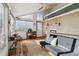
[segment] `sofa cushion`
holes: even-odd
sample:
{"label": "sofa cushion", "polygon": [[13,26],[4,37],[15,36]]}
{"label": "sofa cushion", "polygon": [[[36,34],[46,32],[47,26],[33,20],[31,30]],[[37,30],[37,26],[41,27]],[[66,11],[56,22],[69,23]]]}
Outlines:
{"label": "sofa cushion", "polygon": [[67,54],[62,54],[59,56],[79,56],[79,53],[69,53]]}
{"label": "sofa cushion", "polygon": [[79,40],[76,40],[76,42],[74,50],[72,53],[65,54],[61,54],[61,56],[79,56]]}
{"label": "sofa cushion", "polygon": [[53,38],[53,39],[50,43],[51,45],[56,46],[57,38]]}
{"label": "sofa cushion", "polygon": [[73,42],[74,39],[65,37],[58,36],[57,39],[58,37],[58,46],[62,46],[61,47],[70,51],[72,46]]}
{"label": "sofa cushion", "polygon": [[45,45],[45,49],[46,48],[51,52],[56,55],[59,55],[59,53],[63,53],[68,51],[67,50],[60,47],[49,45]]}

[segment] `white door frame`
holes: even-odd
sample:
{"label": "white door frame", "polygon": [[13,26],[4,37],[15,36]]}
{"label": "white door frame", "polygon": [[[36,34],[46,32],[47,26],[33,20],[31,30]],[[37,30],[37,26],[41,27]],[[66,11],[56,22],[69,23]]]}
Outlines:
{"label": "white door frame", "polygon": [[3,42],[3,47],[0,52],[0,55],[8,55],[8,31],[9,33],[8,29],[8,25],[9,13],[9,9],[6,4],[2,3],[4,4],[2,4],[4,9],[4,13],[3,17],[4,15],[2,22],[3,20],[2,28],[3,26],[2,31],[2,36],[3,40],[4,44]]}

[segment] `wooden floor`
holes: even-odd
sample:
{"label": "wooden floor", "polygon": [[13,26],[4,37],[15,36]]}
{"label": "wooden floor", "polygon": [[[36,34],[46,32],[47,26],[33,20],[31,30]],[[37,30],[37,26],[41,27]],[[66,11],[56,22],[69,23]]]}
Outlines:
{"label": "wooden floor", "polygon": [[51,56],[47,53],[49,52],[44,48],[41,48],[40,43],[39,45],[40,40],[34,40],[30,39],[32,40],[26,40],[18,41],[17,44],[16,54],[13,55],[18,56]]}

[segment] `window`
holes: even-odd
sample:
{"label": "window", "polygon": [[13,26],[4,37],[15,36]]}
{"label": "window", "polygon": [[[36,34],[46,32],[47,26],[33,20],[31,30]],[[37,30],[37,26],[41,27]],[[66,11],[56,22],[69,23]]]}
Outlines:
{"label": "window", "polygon": [[0,33],[2,33],[2,22],[4,15],[3,16],[4,12],[3,8],[4,10],[3,5],[0,4]]}
{"label": "window", "polygon": [[42,36],[43,33],[42,22],[37,22],[37,37],[38,37]]}
{"label": "window", "polygon": [[30,28],[33,29],[33,22],[30,22],[17,20],[16,23],[16,30],[21,31],[26,31]]}
{"label": "window", "polygon": [[37,15],[37,21],[43,21],[43,15],[39,13]]}
{"label": "window", "polygon": [[4,48],[6,43],[4,42],[6,42],[5,39],[5,34],[4,31],[5,33],[4,29],[5,31],[4,26],[5,28],[4,21],[5,23],[4,19],[5,15],[4,17],[4,7],[1,3],[0,6],[0,50],[4,50],[2,49]]}

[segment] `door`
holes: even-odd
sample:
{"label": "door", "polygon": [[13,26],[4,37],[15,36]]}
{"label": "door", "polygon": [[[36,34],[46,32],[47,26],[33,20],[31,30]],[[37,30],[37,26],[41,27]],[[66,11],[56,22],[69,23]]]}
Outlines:
{"label": "door", "polygon": [[5,6],[4,4],[0,4],[0,55],[8,55],[8,10]]}
{"label": "door", "polygon": [[42,22],[37,22],[37,37],[42,37],[43,35],[43,27]]}
{"label": "door", "polygon": [[4,8],[2,4],[0,4],[0,52],[5,46],[5,40],[4,27],[3,23],[4,19]]}

